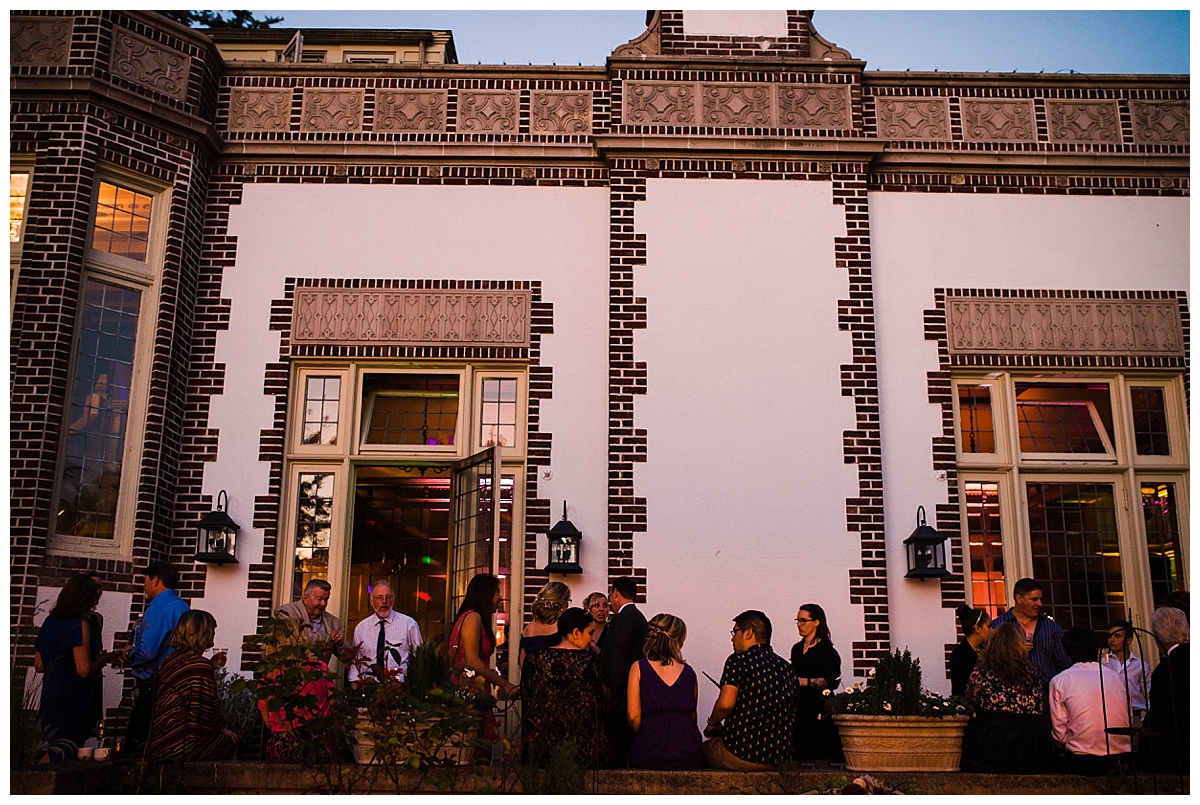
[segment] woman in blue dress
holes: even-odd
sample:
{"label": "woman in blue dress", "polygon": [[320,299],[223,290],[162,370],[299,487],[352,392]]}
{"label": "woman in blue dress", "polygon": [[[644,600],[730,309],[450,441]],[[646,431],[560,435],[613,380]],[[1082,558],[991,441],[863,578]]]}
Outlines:
{"label": "woman in blue dress", "polygon": [[684,662],[681,652],[686,636],[686,625],[682,619],[666,613],[657,615],[648,622],[643,658],[631,667],[628,681],[627,716],[636,734],[629,761],[631,767],[660,770],[698,769],[703,765],[702,738],[697,725],[698,680],[694,670]]}
{"label": "woman in blue dress", "polygon": [[36,638],[34,664],[37,671],[44,674],[40,711],[43,726],[52,740],[69,740],[79,747],[94,734],[99,716],[97,691],[99,678],[109,655],[100,649],[99,619],[92,616],[101,594],[99,582],[90,574],[78,574],[67,581]]}

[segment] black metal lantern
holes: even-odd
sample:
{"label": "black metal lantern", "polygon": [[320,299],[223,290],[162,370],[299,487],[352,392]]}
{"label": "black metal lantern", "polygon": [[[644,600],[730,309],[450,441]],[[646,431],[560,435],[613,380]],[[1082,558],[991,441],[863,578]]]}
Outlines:
{"label": "black metal lantern", "polygon": [[563,518],[548,531],[549,562],[545,568],[546,573],[575,574],[583,572],[579,560],[579,551],[582,534],[567,518],[567,504],[564,500]]}
{"label": "black metal lantern", "polygon": [[905,578],[916,578],[921,579],[942,577],[950,574],[946,566],[945,549],[945,538],[934,529],[926,524],[924,507],[919,506],[917,512],[917,527],[904,542],[906,548],[908,571]]}
{"label": "black metal lantern", "polygon": [[230,518],[226,511],[228,504],[226,492],[223,490],[218,493],[216,509],[202,517],[197,528],[197,552],[194,560],[199,562],[225,564],[236,563],[235,553],[236,539],[239,528],[238,524]]}

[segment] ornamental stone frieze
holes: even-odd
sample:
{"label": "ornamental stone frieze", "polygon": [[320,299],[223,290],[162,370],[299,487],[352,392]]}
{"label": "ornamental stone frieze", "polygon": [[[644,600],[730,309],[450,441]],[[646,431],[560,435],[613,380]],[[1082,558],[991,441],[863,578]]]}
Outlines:
{"label": "ornamental stone frieze", "polygon": [[362,130],[365,91],[361,89],[341,89],[305,88],[303,94],[301,121],[301,131],[312,132],[356,132]]}
{"label": "ornamental stone frieze", "polygon": [[190,59],[187,55],[159,44],[147,38],[120,27],[114,27],[110,69],[112,73],[140,85],[180,100],[186,99],[190,67]]}
{"label": "ornamental stone frieze", "polygon": [[519,290],[482,291],[440,290],[399,290],[369,288],[365,289],[298,289],[295,294],[291,339],[292,344],[455,346],[504,346],[527,347],[530,342],[530,292]]}
{"label": "ornamental stone frieze", "polygon": [[1133,125],[1134,141],[1139,144],[1172,144],[1187,145],[1190,141],[1190,108],[1188,102],[1148,102],[1130,101],[1130,108]]}
{"label": "ornamental stone frieze", "polygon": [[942,98],[875,97],[877,129],[880,138],[891,140],[951,140],[948,99]]}
{"label": "ornamental stone frieze", "polygon": [[1183,356],[1183,341],[1179,307],[1174,300],[1137,299],[1123,300],[1067,299],[1050,298],[992,299],[973,297],[948,297],[946,301],[948,345],[950,354],[1062,355]]}
{"label": "ornamental stone frieze", "polygon": [[10,21],[10,66],[59,66],[66,65],[68,61],[73,25],[71,18],[53,17],[12,17]]}
{"label": "ornamental stone frieze", "polygon": [[256,88],[234,87],[230,93],[230,107],[227,127],[229,131],[250,132],[284,132],[290,129],[292,102],[292,90],[287,88]]}
{"label": "ornamental stone frieze", "polygon": [[1037,137],[1032,100],[1019,99],[1015,100],[970,98],[964,97],[961,101],[963,140],[970,142],[1035,142]]}
{"label": "ornamental stone frieze", "polygon": [[518,133],[519,109],[519,93],[515,91],[461,90],[459,96],[457,128],[459,132],[472,133]]}
{"label": "ornamental stone frieze", "polygon": [[658,125],[849,130],[852,126],[850,91],[848,86],[823,84],[768,84],[630,81],[624,87],[623,122],[628,125]]}
{"label": "ornamental stone frieze", "polygon": [[1048,100],[1046,104],[1050,142],[1120,143],[1121,139],[1117,101],[1082,101]]}
{"label": "ornamental stone frieze", "polygon": [[380,132],[446,131],[447,92],[443,90],[405,90],[377,89],[375,95],[375,107],[373,131]]}
{"label": "ornamental stone frieze", "polygon": [[531,133],[554,134],[571,134],[590,133],[592,126],[592,92],[542,91],[532,91],[531,95],[530,128]]}

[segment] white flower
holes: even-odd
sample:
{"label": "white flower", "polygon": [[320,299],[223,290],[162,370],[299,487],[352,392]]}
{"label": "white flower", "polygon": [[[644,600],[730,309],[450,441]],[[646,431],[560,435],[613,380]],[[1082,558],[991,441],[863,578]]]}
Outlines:
{"label": "white flower", "polygon": [[823,696],[830,696],[831,694],[831,690],[827,688],[823,691]]}
{"label": "white flower", "polygon": [[876,674],[876,670],[877,669],[873,668],[869,670],[869,677],[873,678]]}
{"label": "white flower", "polygon": [[885,711],[891,711],[892,707],[891,703],[889,702],[885,702],[883,706]]}
{"label": "white flower", "polygon": [[847,686],[845,689],[845,693],[849,694],[854,692],[854,688],[852,687]]}
{"label": "white flower", "polygon": [[897,683],[896,686],[896,690],[898,691],[902,691],[903,687],[901,683]]}

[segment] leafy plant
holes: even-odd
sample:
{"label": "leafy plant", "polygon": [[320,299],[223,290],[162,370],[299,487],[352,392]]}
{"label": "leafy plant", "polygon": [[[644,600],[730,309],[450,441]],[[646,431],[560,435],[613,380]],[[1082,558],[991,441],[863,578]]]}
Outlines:
{"label": "leafy plant", "polygon": [[572,739],[557,744],[549,751],[545,764],[529,764],[524,767],[522,774],[522,789],[525,794],[587,794],[584,766],[579,763],[577,746]]}
{"label": "leafy plant", "polygon": [[237,734],[239,755],[244,755],[247,749],[255,743],[260,733],[261,718],[255,695],[245,683],[244,676],[229,671],[225,668],[217,668],[214,673],[223,726]]}
{"label": "leafy plant", "polygon": [[919,659],[914,659],[907,649],[882,656],[865,684],[856,682],[838,692],[825,691],[827,711],[832,714],[944,717],[966,715],[971,712],[970,705],[961,697],[945,697],[922,687],[922,675]]}

